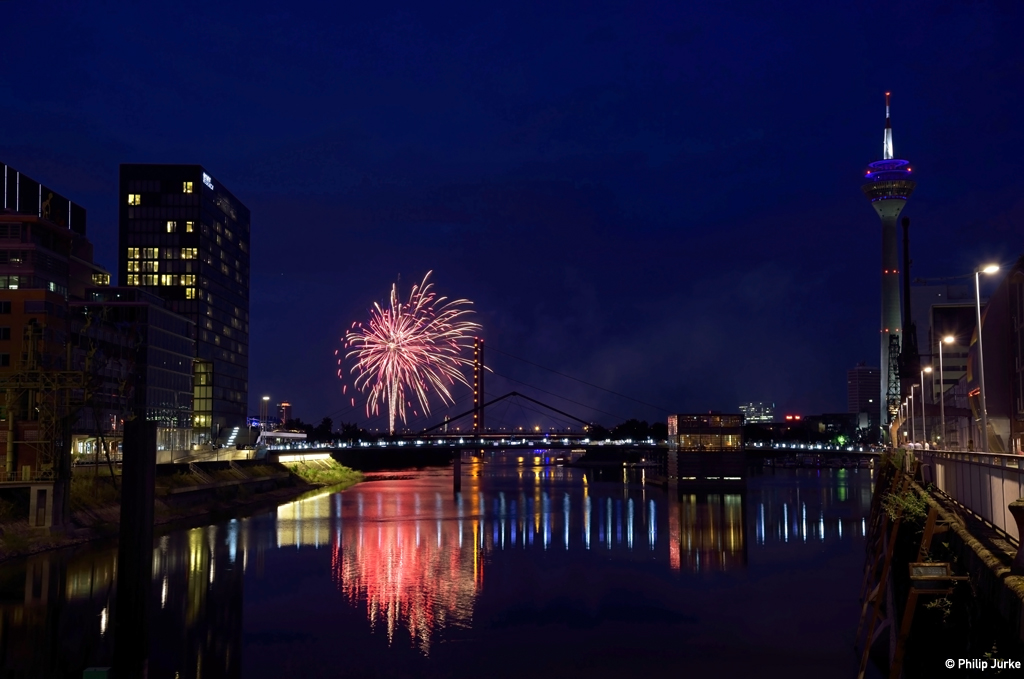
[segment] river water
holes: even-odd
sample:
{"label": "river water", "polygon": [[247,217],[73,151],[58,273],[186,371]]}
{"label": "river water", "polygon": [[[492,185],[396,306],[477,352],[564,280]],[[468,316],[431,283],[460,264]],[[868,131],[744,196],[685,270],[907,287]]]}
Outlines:
{"label": "river water", "polygon": [[[157,537],[150,594],[149,677],[578,677],[711,676],[804,677],[847,676],[857,671],[853,649],[872,477],[871,469],[770,469],[749,478],[743,489],[670,493],[620,469],[591,470],[545,465],[543,458],[499,453],[464,463],[461,493],[454,495],[451,468],[391,472],[339,493],[326,492],[256,515]],[[94,546],[74,551],[54,552],[0,567],[0,676],[81,677],[85,667],[109,664],[113,649],[116,547]]]}

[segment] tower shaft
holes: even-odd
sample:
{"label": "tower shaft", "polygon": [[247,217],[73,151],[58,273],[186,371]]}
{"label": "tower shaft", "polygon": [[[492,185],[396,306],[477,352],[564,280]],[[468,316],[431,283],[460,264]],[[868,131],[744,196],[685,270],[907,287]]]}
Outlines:
{"label": "tower shaft", "polygon": [[880,418],[883,431],[887,430],[892,414],[899,405],[898,372],[891,367],[896,364],[894,353],[899,354],[905,340],[901,321],[897,229],[897,220],[917,184],[912,180],[908,161],[896,159],[893,152],[889,105],[890,93],[886,92],[886,119],[882,160],[870,163],[862,189],[881,220],[882,232],[880,352]]}
{"label": "tower shaft", "polygon": [[892,350],[890,335],[897,335],[902,346],[902,332],[897,240],[897,223],[899,215],[906,203],[904,199],[893,198],[874,202],[873,206],[881,219],[882,233],[881,318],[879,331],[880,351],[880,414],[883,426],[887,426],[889,421],[890,381],[899,378],[898,374],[891,376]]}

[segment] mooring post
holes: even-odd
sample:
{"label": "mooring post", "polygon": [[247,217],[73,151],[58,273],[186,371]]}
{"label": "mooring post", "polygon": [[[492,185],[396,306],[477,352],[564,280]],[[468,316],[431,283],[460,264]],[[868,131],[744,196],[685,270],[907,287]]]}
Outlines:
{"label": "mooring post", "polygon": [[124,430],[121,497],[120,536],[118,548],[117,594],[115,606],[113,677],[146,677],[149,651],[147,613],[152,575],[154,503],[157,424],[138,418],[125,423]]}
{"label": "mooring post", "polygon": [[[1024,536],[1024,497],[1010,503],[1008,507],[1010,512],[1016,521],[1018,536]],[[1024,541],[1018,549],[1015,559],[1011,566],[1011,573],[1015,575],[1024,575]]]}

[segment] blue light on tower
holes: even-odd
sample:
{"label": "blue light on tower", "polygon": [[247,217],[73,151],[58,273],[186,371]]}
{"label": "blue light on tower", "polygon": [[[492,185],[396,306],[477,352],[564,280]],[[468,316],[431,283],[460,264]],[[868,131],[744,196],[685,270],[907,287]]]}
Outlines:
{"label": "blue light on tower", "polygon": [[[880,346],[881,352],[880,380],[881,404],[881,421],[884,431],[891,420],[891,408],[899,404],[898,375],[890,374],[892,337],[897,337],[897,347],[902,343],[896,221],[917,184],[911,178],[912,171],[908,161],[894,158],[890,110],[890,93],[886,92],[886,120],[883,143],[883,159],[872,163],[868,167],[862,189],[881,220],[882,228],[881,297]],[[896,390],[894,404],[893,397],[891,386]]]}

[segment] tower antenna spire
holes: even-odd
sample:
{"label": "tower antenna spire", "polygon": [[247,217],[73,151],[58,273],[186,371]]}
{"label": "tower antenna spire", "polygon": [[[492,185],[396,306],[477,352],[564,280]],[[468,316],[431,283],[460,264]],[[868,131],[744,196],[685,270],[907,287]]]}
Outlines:
{"label": "tower antenna spire", "polygon": [[[905,329],[900,315],[900,298],[897,223],[904,206],[916,187],[908,161],[895,159],[893,149],[890,112],[890,92],[886,92],[886,120],[883,147],[884,158],[869,164],[862,190],[871,203],[881,221],[882,233],[881,282],[882,294],[880,334],[880,397],[880,421],[884,431],[896,419],[901,399],[899,356],[910,347],[904,343],[904,330],[914,328],[909,322]],[[911,331],[911,337],[917,336]]]}
{"label": "tower antenna spire", "polygon": [[883,149],[883,159],[894,159],[892,134],[890,114],[890,92],[885,92],[886,102],[886,118],[884,134]]}

